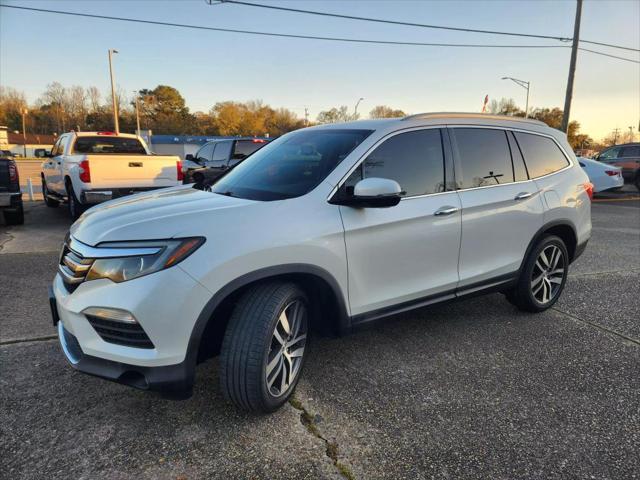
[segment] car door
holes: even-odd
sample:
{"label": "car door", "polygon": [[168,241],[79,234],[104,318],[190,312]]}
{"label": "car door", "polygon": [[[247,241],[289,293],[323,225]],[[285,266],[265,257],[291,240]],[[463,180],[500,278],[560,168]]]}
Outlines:
{"label": "car door", "polygon": [[458,262],[460,235],[460,204],[458,196],[450,182],[453,174],[448,143],[439,127],[396,133],[382,141],[350,175],[338,191],[339,196],[353,194],[353,186],[362,178],[378,177],[396,180],[406,193],[398,205],[388,208],[358,208],[339,206],[344,226],[348,266],[349,300],[355,323],[368,320],[405,306],[428,303],[437,297],[452,296],[458,281]]}
{"label": "car door", "polygon": [[228,168],[229,161],[234,141],[232,140],[216,142],[212,156],[212,160],[207,163],[207,179],[213,180],[222,175]]}
{"label": "car door", "polygon": [[459,289],[463,290],[501,282],[513,276],[519,269],[529,243],[543,223],[544,208],[540,193],[534,181],[529,179],[520,153],[510,132],[502,129],[467,127],[451,127],[450,131],[454,157],[456,180],[462,208],[462,230],[459,269],[460,278]]}
{"label": "car door", "polygon": [[630,180],[635,179],[636,175],[640,168],[640,145],[626,145],[621,147],[620,152],[619,150],[617,161],[613,164],[622,168],[622,174],[625,179]]}
{"label": "car door", "polygon": [[64,160],[70,137],[70,134],[62,134],[57,144],[58,146],[55,152],[52,152],[52,164],[49,179],[47,182],[48,189],[59,194],[65,194],[64,178],[63,174]]}
{"label": "car door", "polygon": [[55,188],[56,177],[56,161],[55,159],[58,155],[58,149],[62,138],[58,138],[51,149],[50,156],[43,162],[42,167],[42,172],[49,191],[57,192]]}

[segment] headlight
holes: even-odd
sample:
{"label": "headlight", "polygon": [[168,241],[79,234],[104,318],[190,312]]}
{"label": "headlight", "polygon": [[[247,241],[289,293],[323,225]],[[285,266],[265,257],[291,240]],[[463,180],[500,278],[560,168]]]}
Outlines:
{"label": "headlight", "polygon": [[[108,248],[112,250],[123,249],[123,255],[106,258],[96,258],[86,276],[86,281],[104,278],[110,279],[114,282],[123,282],[165,269],[177,264],[186,258],[204,243],[205,239],[201,237],[192,238],[154,241],[128,242],[111,242],[100,244],[97,248]],[[142,248],[154,248],[158,249],[156,253],[143,255],[126,255],[127,249],[140,249]]]}

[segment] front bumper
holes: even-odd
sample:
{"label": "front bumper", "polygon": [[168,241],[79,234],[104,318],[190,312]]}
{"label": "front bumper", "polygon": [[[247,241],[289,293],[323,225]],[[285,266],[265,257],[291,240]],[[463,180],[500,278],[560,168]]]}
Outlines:
{"label": "front bumper", "polygon": [[77,339],[65,329],[62,322],[57,322],[58,335],[61,347],[70,365],[78,371],[139,389],[157,391],[173,398],[189,398],[192,393],[194,370],[188,366],[186,361],[179,364],[161,367],[142,367],[119,362],[115,362],[84,354]]}
{"label": "front bumper", "polygon": [[[83,372],[139,388],[167,392],[190,391],[193,381],[195,364],[192,360],[194,356],[189,354],[191,335],[197,318],[211,296],[208,291],[189,276],[178,265],[165,270],[123,283],[114,283],[108,280],[95,280],[82,283],[71,294],[66,288],[59,274],[55,277],[50,294],[51,309],[65,355],[73,367]],[[102,337],[82,312],[88,307],[101,307],[122,309],[132,313],[153,343],[153,348],[138,348],[115,343]]]}

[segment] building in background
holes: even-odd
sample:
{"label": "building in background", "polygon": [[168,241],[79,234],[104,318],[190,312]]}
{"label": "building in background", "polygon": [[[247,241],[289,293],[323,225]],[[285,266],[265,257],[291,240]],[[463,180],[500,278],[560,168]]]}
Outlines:
{"label": "building in background", "polygon": [[[44,156],[38,154],[46,151],[50,151],[56,140],[56,136],[52,135],[36,134],[26,134],[26,157]],[[22,133],[9,132],[6,126],[0,126],[0,149],[5,150],[9,150],[14,154],[20,156],[25,156],[25,139]]]}

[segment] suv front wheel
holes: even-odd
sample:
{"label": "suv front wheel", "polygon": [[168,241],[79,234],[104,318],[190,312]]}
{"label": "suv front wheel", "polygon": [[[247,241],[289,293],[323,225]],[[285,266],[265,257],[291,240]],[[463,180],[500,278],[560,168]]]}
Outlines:
{"label": "suv front wheel", "polygon": [[562,239],[556,236],[549,235],[544,237],[537,243],[525,261],[517,284],[511,291],[507,292],[506,296],[510,303],[522,310],[532,312],[541,312],[551,307],[559,298],[564,288],[568,273],[569,258],[566,246]]}
{"label": "suv front wheel", "polygon": [[220,377],[222,389],[226,397],[239,407],[249,411],[268,412],[276,410],[291,396],[300,377],[305,357],[305,349],[309,332],[309,304],[307,296],[295,283],[269,282],[252,287],[241,297],[232,314],[223,341],[220,359]]}

